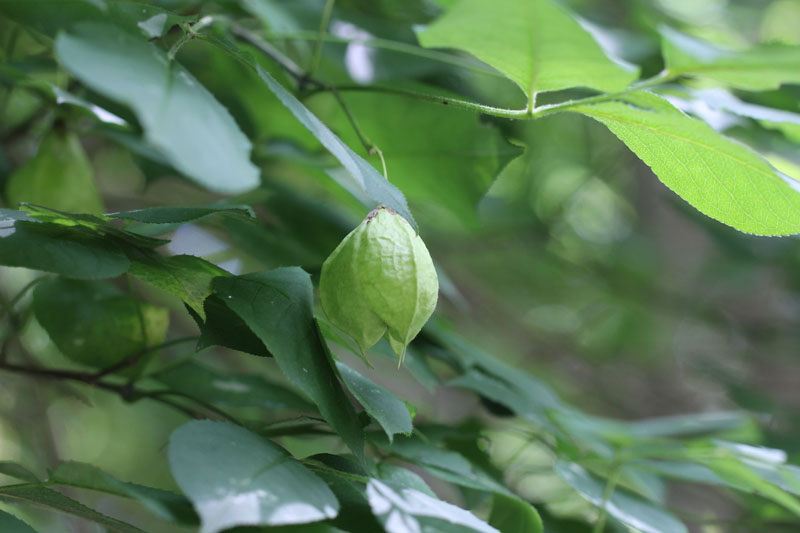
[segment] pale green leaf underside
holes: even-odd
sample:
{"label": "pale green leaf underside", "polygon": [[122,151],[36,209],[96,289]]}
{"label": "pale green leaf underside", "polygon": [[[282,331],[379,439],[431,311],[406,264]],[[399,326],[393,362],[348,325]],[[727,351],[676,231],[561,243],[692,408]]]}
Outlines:
{"label": "pale green leaf underside", "polygon": [[367,485],[366,494],[373,513],[384,525],[387,532],[394,533],[417,531],[444,533],[499,533],[499,531],[476,517],[470,512],[411,488],[396,488],[376,479],[371,479]]}
{"label": "pale green leaf underside", "polygon": [[785,83],[800,83],[800,46],[783,45],[777,43],[757,46],[743,51],[726,50],[664,26],[661,30],[662,38],[662,49],[667,70],[672,74],[677,74],[704,77],[728,84],[734,87],[747,90],[761,90],[774,89]]}
{"label": "pale green leaf underside", "polygon": [[626,86],[637,78],[638,72],[624,67],[611,60],[596,42],[567,11],[549,0],[462,0],[419,35],[421,45],[428,48],[456,48],[470,53],[504,74],[513,81],[528,95],[536,92],[559,90],[571,87],[587,87],[603,91],[616,91]]}
{"label": "pale green leaf underside", "polygon": [[55,53],[62,66],[88,86],[107,97],[130,106],[135,112],[143,127],[147,141],[164,155],[175,168],[204,187],[223,193],[240,193],[256,187],[260,183],[259,170],[249,159],[251,144],[226,109],[187,71],[173,61],[169,61],[166,54],[153,45],[112,27],[95,24],[81,24],[69,33],[60,32],[55,43]]}
{"label": "pale green leaf underside", "polygon": [[278,526],[316,522],[336,517],[340,505],[327,485],[281,447],[241,427],[226,423],[207,421],[192,421],[175,430],[170,438],[168,452],[171,471],[178,484],[194,505],[202,521],[200,533],[214,533],[240,525]]}
{"label": "pale green leaf underside", "polygon": [[608,514],[643,533],[686,533],[687,529],[685,525],[672,515],[658,507],[638,498],[616,491],[608,498],[604,495],[605,484],[597,479],[580,466],[574,463],[558,462],[555,467],[556,473],[585,499],[594,505],[605,507]]}
{"label": "pale green leaf underside", "polygon": [[794,234],[800,232],[800,194],[790,184],[790,179],[779,174],[764,160],[745,146],[716,133],[705,123],[688,117],[657,96],[650,94],[641,94],[630,98],[628,103],[610,102],[576,107],[575,111],[585,114],[603,123],[649,166],[664,184],[704,214],[744,232],[770,236]]}

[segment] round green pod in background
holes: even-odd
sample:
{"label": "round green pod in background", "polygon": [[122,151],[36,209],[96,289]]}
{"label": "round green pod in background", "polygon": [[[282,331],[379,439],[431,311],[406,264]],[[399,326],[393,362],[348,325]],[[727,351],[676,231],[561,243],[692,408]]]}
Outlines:
{"label": "round green pod in background", "polygon": [[35,155],[9,177],[6,186],[6,200],[8,204],[15,207],[21,202],[31,203],[69,212],[99,214],[104,211],[103,202],[94,181],[94,174],[92,166],[76,134],[56,128],[49,132],[41,143]]}

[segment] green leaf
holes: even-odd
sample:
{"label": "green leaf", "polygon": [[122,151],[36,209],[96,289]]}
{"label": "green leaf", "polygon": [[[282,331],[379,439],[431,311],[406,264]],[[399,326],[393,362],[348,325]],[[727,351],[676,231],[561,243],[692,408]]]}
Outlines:
{"label": "green leaf", "polygon": [[687,533],[687,527],[671,514],[664,510],[639,498],[626,494],[618,490],[613,492],[607,502],[604,497],[605,485],[590,474],[580,466],[574,463],[558,462],[555,466],[556,473],[581,496],[595,506],[604,507],[607,513],[630,527],[643,533]]}
{"label": "green leaf", "polygon": [[537,92],[558,90],[574,87],[587,87],[608,92],[622,89],[637,78],[638,72],[635,68],[623,66],[611,60],[592,37],[578,22],[571,13],[550,0],[496,0],[490,3],[480,0],[462,0],[418,35],[423,47],[454,48],[466,51],[500,71],[517,84],[529,97]]}
{"label": "green leaf", "polygon": [[688,461],[671,461],[639,460],[630,465],[650,472],[654,472],[661,476],[679,479],[706,484],[727,486],[741,490],[740,487],[726,480],[714,473],[714,471],[703,465]]}
{"label": "green leaf", "polygon": [[293,458],[281,447],[240,427],[226,423],[206,421],[192,421],[175,430],[170,438],[168,452],[171,470],[178,484],[194,504],[202,522],[201,533],[213,533],[237,525],[263,525],[274,526],[314,522],[336,517],[340,505],[326,484]]}
{"label": "green leaf", "polygon": [[80,24],[68,33],[60,32],[55,43],[55,52],[62,66],[91,88],[107,97],[130,106],[136,114],[144,129],[147,141],[162,153],[176,169],[203,186],[220,193],[239,193],[256,187],[259,183],[259,171],[249,160],[251,145],[228,112],[190,73],[173,61],[169,61],[165,53],[153,45],[110,26],[86,23]]}
{"label": "green leaf", "polygon": [[325,419],[360,460],[364,461],[364,436],[354,408],[337,379],[329,354],[313,317],[312,288],[309,275],[300,269],[292,266],[243,276],[215,278],[213,285],[216,294],[227,307],[234,311],[263,342],[289,380],[310,396]]}
{"label": "green leaf", "polygon": [[291,526],[285,526],[262,528],[255,528],[245,527],[226,530],[229,533],[350,533],[326,523],[314,523]]}
{"label": "green leaf", "polygon": [[163,256],[153,252],[129,254],[131,260],[129,274],[143,281],[179,298],[198,314],[202,319],[206,319],[204,304],[205,299],[211,294],[211,282],[214,277],[229,275],[226,271],[199,257],[191,255]]}
{"label": "green leaf", "polygon": [[220,346],[262,357],[270,357],[271,355],[261,340],[257,337],[240,316],[230,309],[216,296],[212,294],[204,302],[205,320],[189,306],[190,314],[198,326],[201,333],[196,347],[198,351],[210,346]]}
{"label": "green leaf", "polygon": [[795,514],[800,516],[800,501],[793,495],[800,495],[800,467],[786,464],[786,453],[782,450],[716,440],[711,444],[702,441],[689,449],[687,455],[699,463],[698,467],[710,469],[718,484],[726,485],[737,490],[757,494],[782,506]]}
{"label": "green leaf", "polygon": [[70,498],[65,496],[58,492],[44,487],[25,485],[13,485],[11,486],[0,487],[0,500],[16,503],[32,504],[88,520],[105,527],[111,532],[120,533],[145,533],[134,526],[99,513]]}
{"label": "green leaf", "polygon": [[198,524],[198,518],[188,500],[184,497],[172,492],[121,481],[93,465],[72,461],[60,463],[51,471],[47,483],[97,491],[117,496],[136,500],[149,510],[166,520],[188,524]]}
{"label": "green leaf", "polygon": [[[442,479],[458,485],[474,489],[513,496],[507,488],[472,463],[459,453],[422,442],[418,437],[410,438],[397,438],[391,446],[385,446],[390,452],[423,468]],[[377,440],[377,444],[384,444]]]}
{"label": "green leaf", "polygon": [[373,166],[357,154],[267,72],[256,64],[256,72],[278,98],[292,113],[346,169],[347,173],[330,173],[331,177],[361,201],[371,207],[385,205],[403,216],[416,230],[416,224],[405,198],[400,190],[378,173]]}
{"label": "green leaf", "polygon": [[109,214],[108,217],[123,219],[152,224],[179,224],[191,222],[219,213],[237,214],[251,217],[255,216],[251,207],[244,205],[205,205],[201,206],[162,206]]}
{"label": "green leaf", "polygon": [[315,407],[292,391],[274,383],[269,382],[257,375],[241,375],[221,374],[207,367],[191,362],[187,362],[176,366],[167,368],[149,376],[183,395],[224,407],[260,407],[272,410],[288,410],[312,412],[316,411]]}
{"label": "green leaf", "polygon": [[0,225],[2,225],[4,230],[9,228],[5,227],[13,224],[17,221],[37,222],[37,220],[24,211],[5,208],[0,208]]}
{"label": "green leaf", "polygon": [[49,85],[48,88],[52,93],[56,104],[60,105],[67,104],[82,110],[87,114],[104,123],[119,126],[128,126],[127,122],[122,118],[99,106],[85,99],[68,92],[54,85]]}
{"label": "green leaf", "polygon": [[800,517],[800,501],[782,488],[775,485],[741,461],[724,458],[708,459],[701,462],[729,484],[744,491],[759,495],[784,507],[796,515]]}
{"label": "green leaf", "polygon": [[34,203],[62,210],[89,213],[101,213],[104,209],[100,195],[95,185],[92,166],[81,145],[77,135],[71,132],[52,130],[41,143],[35,156],[9,177],[6,186],[6,199],[8,203],[15,206],[22,202]]}
{"label": "green leaf", "polygon": [[54,224],[17,221],[12,234],[0,239],[0,264],[46,271],[81,279],[95,279],[115,277],[125,272],[130,264],[129,260],[114,244],[103,241],[90,232],[80,228],[70,227]]}
{"label": "green leaf", "polygon": [[39,482],[38,477],[25,467],[18,463],[10,461],[0,461],[0,474],[12,477],[26,482],[35,483]]}
{"label": "green leaf", "polygon": [[401,488],[410,488],[436,498],[436,496],[422,477],[413,471],[398,465],[385,462],[378,465],[378,470],[380,479],[396,489]]}
{"label": "green leaf", "polygon": [[170,241],[142,235],[121,229],[111,223],[110,218],[100,215],[65,212],[42,206],[27,203],[24,208],[34,219],[64,226],[75,226],[103,238],[108,237],[107,242],[113,242],[128,250],[131,245],[138,248],[152,249],[163,245]]}
{"label": "green leaf", "polygon": [[496,528],[503,533],[541,533],[545,530],[541,519],[535,508],[528,503],[518,498],[495,493],[491,513],[489,519],[489,525]]}
{"label": "green leaf", "polygon": [[[140,301],[125,294],[106,282],[74,280],[59,278],[39,283],[34,291],[33,304],[37,319],[63,354],[76,362],[100,368],[111,366],[152,346],[164,341],[169,321],[168,309]],[[142,319],[146,327],[142,332]]]}
{"label": "green leaf", "polygon": [[715,433],[734,430],[743,426],[750,422],[750,418],[745,412],[727,411],[682,415],[652,418],[636,422],[628,422],[628,429],[638,438],[653,438],[687,436]]}
{"label": "green leaf", "polygon": [[406,533],[414,531],[423,531],[433,533],[461,533],[468,532],[491,533],[500,533],[498,530],[475,517],[472,513],[412,488],[397,489],[382,481],[371,478],[367,486],[367,496],[374,515],[379,519],[388,533]]}
{"label": "green leaf", "polygon": [[24,522],[12,515],[3,511],[0,511],[0,531],[7,533],[36,533],[34,529]]}
{"label": "green leaf", "polygon": [[[800,114],[788,111],[746,102],[738,98],[729,91],[721,88],[709,88],[687,91],[692,100],[686,100],[671,94],[667,97],[672,102],[678,101],[680,105],[676,104],[678,108],[692,112],[698,107],[701,109],[705,107],[715,111],[724,111],[740,117],[744,117],[759,121],[764,127],[782,129],[788,138],[792,138],[791,131],[800,131]],[[702,119],[701,113],[696,114]]]}
{"label": "green leaf", "polygon": [[705,123],[688,117],[657,96],[644,93],[628,98],[627,102],[610,102],[581,106],[574,109],[603,123],[649,166],[664,184],[704,214],[744,232],[771,236],[800,233],[800,198],[794,181],[780,174],[750,149],[715,132]]}
{"label": "green leaf", "polygon": [[413,431],[412,420],[406,405],[389,391],[368,379],[353,369],[338,361],[336,366],[344,382],[348,389],[364,408],[370,416],[380,424],[391,443],[395,434],[409,434]]}
{"label": "green leaf", "polygon": [[736,88],[753,91],[775,89],[784,84],[800,82],[800,46],[777,44],[760,45],[740,51],[722,49],[712,44],[664,26],[660,29],[662,37],[662,47],[667,73],[671,76],[683,75],[708,78],[724,83]]}
{"label": "green leaf", "polygon": [[[483,123],[475,113],[430,104],[402,97],[366,93],[344,97],[366,136],[382,150],[391,180],[402,190],[408,199],[451,211],[466,226],[477,226],[476,206],[496,177],[510,160],[519,155],[522,150],[506,141],[496,126]],[[353,129],[342,117],[337,122],[340,132],[349,132]],[[345,139],[353,146],[359,141],[355,135],[345,135]]]}
{"label": "green leaf", "polygon": [[161,37],[177,23],[196,21],[196,16],[180,16],[155,6],[137,2],[122,2],[111,0],[74,0],[70,1],[58,0],[4,0],[0,5],[0,12],[47,35],[54,36],[59,29],[70,27],[81,21],[91,21],[112,23],[128,31],[140,34],[148,39]]}
{"label": "green leaf", "polygon": [[338,516],[333,522],[336,526],[348,531],[382,531],[381,526],[373,515],[366,496],[365,487],[367,479],[367,474],[354,459],[330,454],[319,454],[309,458],[324,464],[322,468],[318,466],[314,469],[315,473],[326,482],[336,496],[341,506],[341,510]]}

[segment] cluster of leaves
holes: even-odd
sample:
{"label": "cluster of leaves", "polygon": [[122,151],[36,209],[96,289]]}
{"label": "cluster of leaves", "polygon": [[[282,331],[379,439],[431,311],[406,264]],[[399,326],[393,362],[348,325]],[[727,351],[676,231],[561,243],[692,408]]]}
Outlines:
{"label": "cluster of leaves", "polygon": [[[682,533],[688,528],[668,507],[666,487],[672,479],[718,487],[777,522],[797,523],[800,512],[800,468],[788,464],[783,451],[735,442],[751,433],[756,422],[739,411],[628,422],[588,415],[563,400],[550,386],[474,346],[437,315],[408,350],[404,377],[428,393],[457,390],[479,399],[484,407],[479,417],[455,427],[414,418],[418,408],[384,383],[397,375],[359,369],[349,344],[317,313],[312,282],[328,252],[368,209],[386,204],[424,234],[435,223],[469,228],[478,225],[475,207],[497,175],[522,152],[509,119],[533,120],[560,113],[585,115],[605,125],[669,187],[698,210],[739,230],[764,236],[800,233],[800,199],[793,181],[751,149],[687,114],[706,101],[793,138],[800,115],[742,101],[720,87],[759,92],[800,81],[800,47],[774,45],[738,51],[720,49],[666,27],[660,29],[664,69],[640,81],[639,68],[614,57],[600,45],[603,30],[549,0],[462,0],[456,3],[400,2],[245,2],[237,6],[175,1],[174,11],[134,2],[9,0],[0,4],[8,53],[0,74],[5,85],[9,131],[44,137],[35,156],[4,179],[7,208],[0,211],[0,265],[40,271],[1,310],[7,320],[0,370],[106,390],[128,402],[155,401],[195,419],[172,431],[166,451],[178,493],[119,480],[96,466],[73,461],[50,464],[44,477],[16,462],[0,462],[0,473],[17,480],[0,488],[7,510],[35,523],[30,504],[94,522],[112,531],[141,531],[53,489],[65,487],[133,500],[152,515],[158,528],[188,526],[209,533],[247,526],[276,531],[514,532],[602,530],[606,526],[649,532]],[[109,194],[101,195],[80,137],[115,143],[143,169],[151,187],[164,175],[180,175],[197,201],[104,214]],[[199,256],[162,253],[165,233],[205,225],[226,236],[248,261],[247,274],[236,275]],[[22,340],[24,322],[35,319],[70,366],[50,367]],[[257,360],[256,370],[237,374],[192,360],[196,351],[224,348],[228,358]],[[173,357],[175,316],[189,314],[201,332],[189,357]],[[496,97],[491,106],[474,101],[480,90],[457,95],[445,78],[473,72]],[[175,311],[137,296],[133,285],[185,304]],[[3,531],[31,531],[27,524],[0,510]],[[296,445],[296,436],[313,436],[320,444],[309,452]],[[442,269],[442,292],[454,302],[459,298]],[[705,79],[716,92],[700,92],[685,80]],[[352,58],[367,45],[373,54],[360,63]],[[358,72],[359,65],[372,68],[368,85]],[[321,32],[304,33],[305,21],[320,26]],[[438,497],[450,490],[460,507]],[[339,33],[326,33],[330,20],[339,22]],[[334,49],[322,45],[330,40],[347,46]],[[371,35],[345,36],[362,27]],[[204,191],[236,197],[222,201]],[[390,358],[387,344],[375,350]]]}

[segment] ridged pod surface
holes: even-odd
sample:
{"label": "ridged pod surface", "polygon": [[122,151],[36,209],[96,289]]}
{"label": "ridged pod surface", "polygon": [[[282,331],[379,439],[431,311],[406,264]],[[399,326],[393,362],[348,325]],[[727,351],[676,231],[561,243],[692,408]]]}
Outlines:
{"label": "ridged pod surface", "polygon": [[323,264],[320,283],[320,295],[323,308],[332,324],[354,338],[363,353],[385,335],[402,363],[407,345],[414,339],[435,309],[438,296],[438,278],[430,255],[422,239],[404,218],[386,207],[379,207],[371,212],[359,226],[346,236]]}

